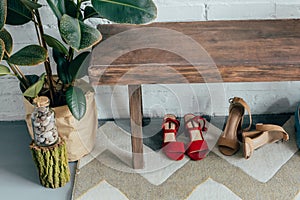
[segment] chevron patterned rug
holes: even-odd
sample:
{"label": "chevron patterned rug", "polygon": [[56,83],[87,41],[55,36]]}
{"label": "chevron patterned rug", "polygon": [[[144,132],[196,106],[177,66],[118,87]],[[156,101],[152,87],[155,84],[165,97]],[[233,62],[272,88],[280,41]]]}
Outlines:
{"label": "chevron patterned rug", "polygon": [[[186,156],[182,161],[174,161],[170,160],[159,150],[155,151],[144,144],[144,152],[145,168],[141,170],[133,170],[131,166],[131,151],[130,134],[116,123],[112,122],[107,122],[100,127],[98,131],[95,149],[88,155],[81,159],[78,163],[73,192],[72,196],[73,200],[93,200],[97,199],[106,200],[140,200],[144,199],[157,200],[178,200],[185,199],[189,200],[214,199],[282,199],[280,200],[300,199],[300,166],[300,154],[296,146],[295,141],[294,118],[292,117],[287,120],[283,126],[290,136],[289,142],[280,142],[266,145],[256,150],[251,158],[247,160],[242,157],[242,147],[239,152],[233,156],[228,157],[221,154],[215,146],[216,142],[222,131],[212,124],[209,124],[208,131],[203,134],[211,151],[206,158],[200,161],[192,161]],[[187,142],[187,138],[182,133],[177,140]]]}

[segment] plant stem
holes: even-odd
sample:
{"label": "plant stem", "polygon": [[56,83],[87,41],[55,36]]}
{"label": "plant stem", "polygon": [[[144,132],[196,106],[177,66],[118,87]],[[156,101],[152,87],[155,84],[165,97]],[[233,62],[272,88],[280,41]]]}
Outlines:
{"label": "plant stem", "polygon": [[18,72],[18,71],[15,67],[15,65],[11,64],[8,62],[7,63],[10,67],[13,72],[20,82],[25,89],[28,89],[26,88],[30,87],[30,85],[28,81],[24,75],[24,77],[25,79],[22,78]]}
{"label": "plant stem", "polygon": [[[36,34],[37,34],[38,41],[40,45],[41,46],[42,46],[42,42],[40,36],[38,26],[38,24],[35,17],[34,17],[33,21],[35,25]],[[35,16],[36,16],[35,12],[34,15]]]}
{"label": "plant stem", "polygon": [[[22,72],[17,65],[12,64],[7,61],[6,60],[7,64],[8,64],[15,75],[23,85],[25,87],[23,88],[27,88],[30,87],[30,83],[23,73]],[[5,57],[9,58],[10,57],[8,53],[5,50]]]}
{"label": "plant stem", "polygon": [[81,13],[80,7],[81,9],[81,2],[82,4],[81,0],[77,0],[77,11],[76,18],[78,19]]}
{"label": "plant stem", "polygon": [[[46,61],[44,63],[45,68],[47,76],[47,79],[49,87],[50,97],[50,101],[52,102],[52,106],[53,105],[57,104],[54,101],[54,93],[55,95],[53,80],[52,72],[50,64],[50,61],[49,56]],[[45,41],[42,36],[44,35],[44,32],[42,23],[40,15],[38,10],[36,8],[35,13],[35,14],[37,22],[36,24],[35,22],[35,26],[37,26],[37,31],[38,29],[37,36],[38,36],[40,41],[41,41],[41,45],[48,51],[47,49],[47,45]]]}
{"label": "plant stem", "polygon": [[24,75],[20,69],[17,65],[14,65],[14,66],[18,73],[25,82],[30,86],[30,84],[28,80],[25,75]]}

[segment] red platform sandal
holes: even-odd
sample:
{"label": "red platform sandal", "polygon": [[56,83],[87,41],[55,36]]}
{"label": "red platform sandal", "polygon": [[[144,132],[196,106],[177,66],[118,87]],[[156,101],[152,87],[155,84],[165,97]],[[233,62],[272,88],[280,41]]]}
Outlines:
{"label": "red platform sandal", "polygon": [[184,117],[186,131],[185,132],[186,135],[189,135],[190,139],[191,142],[188,144],[186,152],[189,157],[193,160],[200,160],[206,157],[206,156],[209,151],[208,146],[202,134],[202,131],[206,131],[205,123],[205,119],[203,117],[192,115],[194,114],[186,114]]}
{"label": "red platform sandal", "polygon": [[163,125],[162,123],[163,137],[163,152],[165,153],[167,157],[173,160],[182,160],[184,157],[185,150],[183,142],[177,142],[176,139],[176,135],[179,128],[180,122],[178,121],[174,115],[168,114],[166,116],[165,114]]}

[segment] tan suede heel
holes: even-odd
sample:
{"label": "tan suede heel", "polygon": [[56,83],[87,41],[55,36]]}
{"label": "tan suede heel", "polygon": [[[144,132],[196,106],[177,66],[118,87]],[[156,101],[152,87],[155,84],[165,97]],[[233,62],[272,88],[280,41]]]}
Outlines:
{"label": "tan suede heel", "polygon": [[[218,141],[218,145],[219,149],[220,152],[225,155],[230,156],[237,152],[239,149],[240,145],[237,137],[242,134],[243,131],[242,126],[244,114],[246,109],[249,115],[250,124],[249,125],[244,131],[248,131],[250,129],[252,122],[251,114],[250,109],[246,102],[241,98],[237,97],[236,97],[229,99],[230,105],[229,110],[229,114],[224,131],[223,132]],[[241,135],[240,138],[242,138]]]}
{"label": "tan suede heel", "polygon": [[243,140],[244,156],[247,160],[248,159],[253,155],[254,150],[266,144],[268,144],[276,142],[280,140],[285,140],[286,142],[289,138],[289,137],[288,133],[281,127],[277,125],[267,124],[256,124],[256,130],[254,131],[247,132],[243,132]]}

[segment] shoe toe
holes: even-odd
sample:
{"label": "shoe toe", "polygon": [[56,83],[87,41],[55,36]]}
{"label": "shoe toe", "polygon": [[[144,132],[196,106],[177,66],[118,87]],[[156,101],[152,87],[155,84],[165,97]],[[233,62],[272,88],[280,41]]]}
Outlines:
{"label": "shoe toe", "polygon": [[230,156],[234,154],[238,151],[240,146],[238,141],[237,140],[233,140],[226,138],[220,137],[218,143],[218,147],[220,152],[225,155],[228,156]]}
{"label": "shoe toe", "polygon": [[184,143],[180,142],[168,142],[170,143],[166,143],[163,147],[163,151],[166,155],[169,158],[173,160],[181,160],[183,159],[185,150]]}
{"label": "shoe toe", "polygon": [[187,151],[188,156],[193,160],[200,160],[204,158],[205,158],[209,151],[208,145],[207,144],[205,140],[197,140],[188,144]]}

